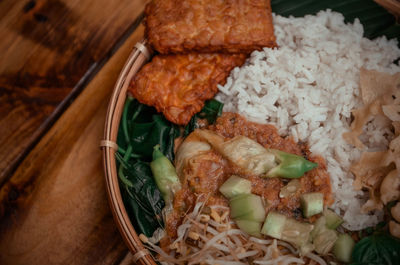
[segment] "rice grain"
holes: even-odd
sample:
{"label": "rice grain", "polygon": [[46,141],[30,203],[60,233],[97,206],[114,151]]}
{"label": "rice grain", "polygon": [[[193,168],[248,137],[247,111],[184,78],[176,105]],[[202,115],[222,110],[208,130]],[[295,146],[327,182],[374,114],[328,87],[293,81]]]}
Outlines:
{"label": "rice grain", "polygon": [[[400,56],[400,51],[395,40],[388,40],[384,37],[370,40],[363,37],[363,27],[358,19],[351,23],[346,24],[342,14],[326,10],[314,15],[309,15],[301,18],[274,16],[275,32],[279,49],[266,48],[262,51],[254,51],[242,67],[234,69],[224,86],[219,86],[220,91],[216,98],[225,103],[224,111],[236,112],[255,122],[275,124],[280,134],[291,136],[297,141],[308,142],[311,152],[322,155],[326,159],[336,200],[332,208],[345,219],[345,227],[351,230],[357,230],[377,224],[382,216],[382,212],[360,213],[361,206],[365,201],[366,193],[352,189],[353,177],[349,170],[351,164],[359,158],[360,151],[346,143],[342,137],[343,133],[350,130],[351,110],[360,106],[359,75],[361,67],[391,73],[400,72],[400,67],[392,62]],[[378,122],[372,122],[368,126],[362,140],[373,148],[384,148],[388,141],[379,137],[378,132],[382,130]],[[388,138],[391,132],[387,132]]]}

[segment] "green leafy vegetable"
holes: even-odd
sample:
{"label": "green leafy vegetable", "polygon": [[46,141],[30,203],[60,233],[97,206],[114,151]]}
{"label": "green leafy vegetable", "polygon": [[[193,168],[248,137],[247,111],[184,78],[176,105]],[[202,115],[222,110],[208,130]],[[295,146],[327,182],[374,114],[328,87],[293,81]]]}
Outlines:
{"label": "green leafy vegetable", "polygon": [[152,159],[153,146],[159,144],[161,149],[170,159],[174,159],[173,148],[173,141],[179,134],[179,128],[166,120],[152,108],[141,104],[132,98],[128,98],[125,105],[121,121],[119,133],[117,141],[119,147],[119,151],[116,155],[119,165],[118,175],[122,185],[122,196],[128,212],[135,227],[147,236],[151,236],[155,230],[162,225],[161,211],[164,207],[164,202],[153,178],[149,163]]}
{"label": "green leafy vegetable", "polygon": [[204,106],[201,112],[194,116],[196,117],[204,119],[205,118],[211,124],[213,124],[216,120],[216,118],[222,114],[223,105],[224,104],[214,99],[210,99],[212,100],[207,101]]}
{"label": "green leafy vegetable", "polygon": [[382,265],[386,264],[391,265],[400,264],[400,240],[387,234],[382,233],[378,233],[371,236],[366,237],[361,240],[356,244],[352,253],[352,257],[353,265],[369,264],[372,265]]}
{"label": "green leafy vegetable", "polygon": [[161,211],[164,207],[164,202],[162,199],[161,194],[156,185],[152,177],[150,168],[149,168],[148,164],[140,161],[135,161],[137,162],[131,163],[126,167],[121,164],[119,169],[121,169],[119,175],[121,180],[121,174],[126,177],[132,185],[128,186],[122,180],[122,196],[127,210],[135,227],[139,228],[141,232],[150,237],[156,229],[162,225]]}
{"label": "green leafy vegetable", "polygon": [[162,114],[156,112],[154,108],[145,105],[130,97],[128,97],[125,104],[118,134],[117,142],[119,147],[116,157],[119,163],[118,175],[121,183],[121,191],[124,203],[136,230],[150,237],[156,229],[163,226],[162,211],[165,205],[162,195],[158,189],[151,170],[150,164],[153,159],[153,147],[159,145],[160,150],[170,161],[174,161],[174,140],[183,133],[188,134],[196,128],[196,123],[199,118],[204,118],[212,123],[221,114],[223,104],[215,100],[207,101],[202,111],[194,116],[190,124],[183,128],[173,124],[165,119]]}
{"label": "green leafy vegetable", "polygon": [[209,124],[213,124],[215,122],[216,118],[222,114],[223,105],[224,104],[214,99],[205,102],[205,104],[201,112],[193,116],[188,125],[186,125],[184,132],[184,136],[188,135],[188,134],[193,131],[197,128],[197,123],[199,119],[205,119],[207,120]]}

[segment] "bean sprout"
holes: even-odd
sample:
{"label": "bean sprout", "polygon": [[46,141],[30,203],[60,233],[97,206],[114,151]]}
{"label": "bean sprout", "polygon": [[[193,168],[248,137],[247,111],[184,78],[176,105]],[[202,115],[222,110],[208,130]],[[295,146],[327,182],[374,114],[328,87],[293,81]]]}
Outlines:
{"label": "bean sprout", "polygon": [[214,217],[210,218],[210,216],[202,212],[205,204],[204,202],[197,202],[192,212],[187,214],[183,220],[182,224],[178,227],[177,232],[178,237],[168,247],[172,250],[168,253],[142,235],[140,237],[149,249],[157,253],[159,262],[166,265],[175,264],[217,264],[236,265],[249,264],[250,260],[253,264],[267,265],[272,264],[288,265],[291,264],[303,264],[307,263],[311,260],[321,265],[326,265],[326,262],[320,257],[314,254],[310,253],[301,258],[297,250],[291,245],[285,242],[274,239],[263,239],[249,236],[241,230],[237,229],[229,217],[229,208],[224,206],[211,206],[208,208],[212,209]]}

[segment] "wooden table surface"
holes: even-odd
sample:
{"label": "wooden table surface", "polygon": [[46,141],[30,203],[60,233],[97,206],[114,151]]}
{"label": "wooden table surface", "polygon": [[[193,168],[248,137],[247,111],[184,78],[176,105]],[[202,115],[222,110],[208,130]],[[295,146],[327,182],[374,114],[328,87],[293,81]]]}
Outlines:
{"label": "wooden table surface", "polygon": [[121,238],[114,222],[107,200],[99,143],[102,138],[107,105],[116,79],[133,47],[143,36],[142,18],[146,0],[1,0],[0,6],[0,125],[0,264],[130,264],[130,253]]}
{"label": "wooden table surface", "polygon": [[123,66],[134,46],[143,36],[143,11],[148,0],[0,0],[0,208],[0,265],[37,264],[106,264],[132,264],[131,255],[119,234],[108,204],[99,142],[102,138],[107,107],[114,85]]}

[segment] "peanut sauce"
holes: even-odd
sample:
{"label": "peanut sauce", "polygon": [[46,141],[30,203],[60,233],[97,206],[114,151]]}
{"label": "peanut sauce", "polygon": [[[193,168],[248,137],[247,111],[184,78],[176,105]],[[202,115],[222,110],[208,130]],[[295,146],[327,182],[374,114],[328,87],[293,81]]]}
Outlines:
{"label": "peanut sauce", "polygon": [[[207,199],[206,205],[228,205],[228,201],[218,190],[221,185],[233,174],[248,179],[252,182],[252,193],[260,196],[265,199],[267,213],[272,210],[279,212],[287,216],[292,217],[298,220],[304,220],[301,213],[300,206],[300,198],[301,194],[313,192],[320,192],[324,194],[324,204],[329,205],[333,203],[333,199],[330,180],[325,161],[321,156],[312,154],[305,143],[297,143],[290,137],[281,137],[275,127],[271,125],[263,125],[248,121],[240,115],[233,113],[225,113],[217,119],[215,124],[207,128],[228,139],[241,135],[245,136],[258,142],[266,148],[272,148],[302,156],[308,160],[318,164],[318,167],[308,172],[302,177],[298,179],[300,183],[299,187],[294,192],[287,196],[282,198],[279,195],[281,190],[290,180],[282,178],[264,178],[257,176],[246,174],[238,167],[230,163],[214,150],[210,150],[199,156],[184,169],[184,174],[192,177],[184,178],[184,182],[180,191],[175,194],[174,203],[174,212],[168,219],[166,226],[168,235],[172,238],[176,237],[176,230],[183,216],[192,209],[197,199],[201,195]],[[313,217],[307,220],[313,222],[317,217]]]}

